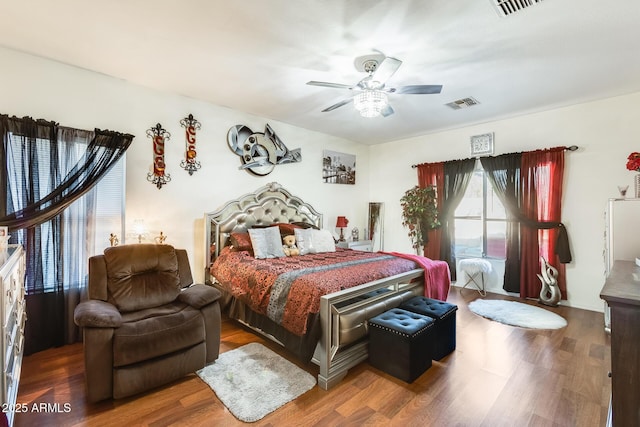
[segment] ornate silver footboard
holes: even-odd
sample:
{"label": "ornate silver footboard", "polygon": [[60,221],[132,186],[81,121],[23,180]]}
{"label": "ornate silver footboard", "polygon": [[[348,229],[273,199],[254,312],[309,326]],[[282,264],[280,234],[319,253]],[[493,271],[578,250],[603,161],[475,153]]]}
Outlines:
{"label": "ornate silver footboard", "polygon": [[322,329],[321,338],[314,354],[313,361],[319,366],[318,385],[326,390],[342,380],[350,368],[368,358],[368,319],[400,304],[413,296],[424,295],[424,270],[416,269],[408,272],[371,282],[321,297],[320,314]]}

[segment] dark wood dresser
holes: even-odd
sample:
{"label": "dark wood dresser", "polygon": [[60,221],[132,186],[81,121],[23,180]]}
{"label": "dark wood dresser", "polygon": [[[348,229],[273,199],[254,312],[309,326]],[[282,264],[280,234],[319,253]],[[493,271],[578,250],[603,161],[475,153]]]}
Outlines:
{"label": "dark wood dresser", "polygon": [[601,292],[600,297],[607,302],[611,310],[611,368],[612,390],[612,425],[616,427],[640,426],[640,268],[632,261],[615,261],[609,275]]}

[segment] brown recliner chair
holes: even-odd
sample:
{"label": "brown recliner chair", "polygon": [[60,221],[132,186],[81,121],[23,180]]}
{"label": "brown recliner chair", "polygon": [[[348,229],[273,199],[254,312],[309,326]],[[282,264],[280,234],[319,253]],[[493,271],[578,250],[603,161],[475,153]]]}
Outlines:
{"label": "brown recliner chair", "polygon": [[219,353],[221,320],[219,303],[220,291],[205,285],[194,285],[186,251],[174,249],[171,245],[135,244],[107,248],[103,254],[89,258],[88,300],[79,304],[74,313],[75,323],[83,328],[86,385],[88,401],[95,402],[105,399],[126,397],[173,381],[187,374],[192,373],[217,359]]}

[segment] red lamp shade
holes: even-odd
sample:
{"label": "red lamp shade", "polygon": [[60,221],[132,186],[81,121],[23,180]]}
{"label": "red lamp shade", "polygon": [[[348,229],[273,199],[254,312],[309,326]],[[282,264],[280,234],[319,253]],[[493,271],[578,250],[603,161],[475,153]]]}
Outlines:
{"label": "red lamp shade", "polygon": [[348,219],[346,217],[342,216],[338,216],[337,219],[336,228],[340,228],[347,227],[348,223]]}

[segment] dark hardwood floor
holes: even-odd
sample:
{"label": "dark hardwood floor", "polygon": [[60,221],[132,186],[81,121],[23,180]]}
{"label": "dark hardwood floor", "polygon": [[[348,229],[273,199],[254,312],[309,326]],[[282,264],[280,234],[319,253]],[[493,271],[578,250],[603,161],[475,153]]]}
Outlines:
{"label": "dark hardwood floor", "polygon": [[[457,304],[457,351],[434,365],[412,384],[407,384],[375,369],[365,362],[350,371],[345,380],[328,392],[317,387],[252,425],[259,426],[328,426],[332,425],[453,426],[605,426],[611,387],[607,374],[610,361],[610,337],[603,331],[603,314],[566,307],[551,308],[568,320],[568,327],[558,330],[530,330],[507,326],[478,317],[467,309],[467,303],[479,297],[477,291],[452,289],[448,301]],[[30,410],[15,416],[15,426],[121,426],[160,426],[177,425],[230,426],[243,425],[223,406],[209,387],[194,374],[167,386],[129,399],[90,404],[85,401],[82,345],[76,344],[38,353],[24,358],[18,401]],[[225,320],[222,327],[221,352],[252,342],[260,342],[287,357],[287,353],[277,346],[247,331],[232,321]],[[317,366],[298,364],[316,376]],[[506,298],[490,293],[486,298]],[[33,412],[34,404],[43,411]]]}

